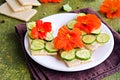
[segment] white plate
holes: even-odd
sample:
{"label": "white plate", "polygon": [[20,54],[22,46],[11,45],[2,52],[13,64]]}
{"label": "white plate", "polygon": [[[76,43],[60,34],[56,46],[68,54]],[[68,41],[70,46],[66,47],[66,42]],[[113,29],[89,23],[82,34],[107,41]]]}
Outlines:
{"label": "white plate", "polygon": [[[68,68],[62,61],[58,60],[55,58],[51,56],[33,56],[30,54],[28,43],[27,35],[25,35],[24,41],[24,45],[26,50],[28,54],[32,59],[38,63],[43,66],[54,70],[63,71],[69,72],[78,71],[85,70],[96,66],[101,63],[108,58],[112,51],[113,50],[114,42],[113,36],[111,32],[107,26],[102,23],[101,27],[102,31],[110,35],[110,39],[109,42],[104,45],[103,45],[96,50],[94,52],[92,56],[93,60],[93,61],[88,63],[77,66],[76,67]],[[42,20],[46,22],[47,21],[52,22],[52,28],[54,32],[54,36],[56,36],[59,28],[63,25],[65,24],[72,19],[76,17],[77,14],[73,13],[60,13],[62,14],[57,14],[46,17],[42,19]]]}

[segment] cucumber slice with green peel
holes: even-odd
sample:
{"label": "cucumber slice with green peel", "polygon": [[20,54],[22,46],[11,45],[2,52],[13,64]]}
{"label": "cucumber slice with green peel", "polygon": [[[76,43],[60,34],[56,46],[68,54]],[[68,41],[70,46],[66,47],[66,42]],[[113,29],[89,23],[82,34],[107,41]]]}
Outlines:
{"label": "cucumber slice with green peel", "polygon": [[90,59],[92,54],[90,50],[85,49],[81,49],[75,52],[77,53],[75,54],[78,59],[82,60],[86,60]]}
{"label": "cucumber slice with green peel", "polygon": [[31,35],[31,31],[29,29],[27,32],[29,38],[32,39],[33,39]]}
{"label": "cucumber slice with green peel", "polygon": [[31,30],[32,28],[36,26],[36,22],[30,22],[26,24],[27,28]]}
{"label": "cucumber slice with green peel", "polygon": [[98,35],[97,38],[97,42],[101,43],[105,43],[109,41],[110,37],[109,35],[105,33],[102,33]]}
{"label": "cucumber slice with green peel", "polygon": [[63,5],[63,10],[68,12],[71,11],[72,11],[72,7],[67,3],[68,4]]}
{"label": "cucumber slice with green peel", "polygon": [[69,51],[65,51],[61,52],[61,58],[67,61],[71,61],[75,59],[75,49],[73,49]]}
{"label": "cucumber slice with green peel", "polygon": [[48,41],[52,41],[54,38],[52,33],[50,32],[48,32],[46,36],[46,39],[44,40]]}
{"label": "cucumber slice with green peel", "polygon": [[91,34],[93,34],[97,35],[101,33],[101,29],[97,29],[91,32]]}
{"label": "cucumber slice with green peel", "polygon": [[54,47],[54,45],[53,41],[51,42],[46,42],[45,48],[47,52],[52,53],[59,51],[58,50],[58,49]]}
{"label": "cucumber slice with green peel", "polygon": [[80,16],[85,16],[87,14],[83,13],[79,13],[78,12],[77,17]]}
{"label": "cucumber slice with green peel", "polygon": [[96,36],[92,35],[85,35],[82,37],[82,41],[86,44],[93,44],[91,43],[95,42],[96,38]]}
{"label": "cucumber slice with green peel", "polygon": [[76,20],[72,20],[67,23],[67,27],[70,29],[74,29],[73,28],[76,22]]}
{"label": "cucumber slice with green peel", "polygon": [[31,42],[30,49],[35,50],[35,51],[38,50],[44,49],[45,44],[44,40],[38,39],[33,40]]}

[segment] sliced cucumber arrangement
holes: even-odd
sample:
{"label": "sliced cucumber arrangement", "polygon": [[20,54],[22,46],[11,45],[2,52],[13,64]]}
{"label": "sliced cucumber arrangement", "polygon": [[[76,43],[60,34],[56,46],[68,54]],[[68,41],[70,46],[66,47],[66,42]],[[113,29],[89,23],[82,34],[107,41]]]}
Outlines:
{"label": "sliced cucumber arrangement", "polygon": [[77,51],[76,54],[75,54],[78,59],[83,60],[87,60],[91,58],[91,54],[92,55],[90,50],[85,49],[81,49]]}
{"label": "sliced cucumber arrangement", "polygon": [[28,30],[27,33],[30,39],[31,38],[32,40],[31,32],[32,31]]}
{"label": "sliced cucumber arrangement", "polygon": [[91,44],[96,40],[96,36],[92,35],[85,35],[82,37],[82,41],[86,44]]}
{"label": "sliced cucumber arrangement", "polygon": [[51,53],[56,52],[59,50],[55,48],[54,45],[53,41],[51,42],[47,42],[45,46],[45,49],[49,52]]}
{"label": "sliced cucumber arrangement", "polygon": [[75,49],[73,49],[69,51],[63,51],[61,54],[61,58],[67,61],[70,61],[75,59]]}
{"label": "sliced cucumber arrangement", "polygon": [[32,50],[39,50],[44,49],[45,44],[44,40],[38,39],[34,39],[36,40],[32,40],[30,47]]}
{"label": "sliced cucumber arrangement", "polygon": [[93,31],[92,30],[91,34],[95,34],[96,35],[101,33],[101,29],[97,29]]}
{"label": "sliced cucumber arrangement", "polygon": [[76,22],[76,20],[72,20],[67,23],[67,27],[70,29],[74,29],[73,28]]}
{"label": "sliced cucumber arrangement", "polygon": [[44,40],[51,41],[54,39],[54,38],[52,33],[50,31],[48,34],[47,32],[46,39]]}
{"label": "sliced cucumber arrangement", "polygon": [[26,24],[27,28],[31,30],[32,28],[36,26],[36,22],[30,22]]}
{"label": "sliced cucumber arrangement", "polygon": [[33,39],[31,35],[31,30],[28,30],[27,33],[30,39]]}
{"label": "sliced cucumber arrangement", "polygon": [[109,41],[110,37],[109,35],[105,33],[102,33],[98,35],[97,38],[97,42],[101,43],[105,43]]}

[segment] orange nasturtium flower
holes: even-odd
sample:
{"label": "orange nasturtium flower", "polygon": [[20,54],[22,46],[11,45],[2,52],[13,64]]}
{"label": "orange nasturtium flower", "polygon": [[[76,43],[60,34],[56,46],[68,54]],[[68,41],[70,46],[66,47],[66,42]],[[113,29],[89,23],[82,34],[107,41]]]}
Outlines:
{"label": "orange nasturtium flower", "polygon": [[46,37],[47,32],[50,32],[52,30],[51,23],[52,22],[42,22],[42,20],[38,20],[36,21],[36,25],[31,31],[31,37],[34,39],[45,39]]}
{"label": "orange nasturtium flower", "polygon": [[79,28],[80,30],[84,31],[89,34],[94,30],[100,28],[101,22],[99,18],[93,14],[88,14],[84,16],[79,16],[77,17],[77,21],[75,25],[74,26],[75,28]]}
{"label": "orange nasturtium flower", "polygon": [[50,3],[62,2],[62,0],[40,0],[41,2],[45,3],[52,2]]}
{"label": "orange nasturtium flower", "polygon": [[120,18],[120,0],[104,0],[103,4],[100,6],[100,12],[105,14],[107,18],[113,18],[117,17]]}
{"label": "orange nasturtium flower", "polygon": [[81,35],[81,31],[77,28],[73,28],[73,30],[69,30],[66,26],[62,26],[59,30],[57,36],[56,38],[55,36],[54,43],[54,44],[57,49],[70,50],[77,47],[83,47],[84,46],[82,42],[80,37]]}

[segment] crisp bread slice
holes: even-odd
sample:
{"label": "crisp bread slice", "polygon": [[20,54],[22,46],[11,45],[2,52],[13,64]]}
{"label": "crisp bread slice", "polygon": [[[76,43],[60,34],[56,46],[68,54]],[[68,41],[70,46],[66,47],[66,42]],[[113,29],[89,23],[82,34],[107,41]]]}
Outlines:
{"label": "crisp bread slice", "polygon": [[48,53],[47,51],[43,49],[43,50],[36,51],[30,50],[31,55],[34,56],[44,56],[51,55],[52,56],[53,55],[57,55],[57,52],[52,53]]}
{"label": "crisp bread slice", "polygon": [[16,0],[6,0],[6,1],[11,8],[14,12],[22,11],[30,9],[32,9],[32,6],[23,6]]}
{"label": "crisp bread slice", "polygon": [[87,60],[81,60],[77,59],[70,61],[68,61],[64,60],[64,63],[69,67],[73,67],[81,65],[92,61],[92,58],[91,58]]}
{"label": "crisp bread slice", "polygon": [[63,62],[64,62],[67,67],[73,67],[77,66],[88,63],[93,61],[92,56],[90,59],[86,60],[82,60],[75,58],[74,60],[70,61],[63,60],[60,56],[61,52],[60,50],[56,56],[54,56],[54,57],[59,60]]}
{"label": "crisp bread slice", "polygon": [[1,5],[0,8],[0,13],[8,16],[11,17],[24,21],[29,21],[37,12],[38,11],[34,9],[30,9],[25,11],[18,12],[15,12],[11,9],[7,3],[5,3]]}
{"label": "crisp bread slice", "polygon": [[45,56],[50,55],[53,56],[58,54],[56,53],[58,52],[50,53],[43,49],[44,50],[40,50],[36,51],[30,49],[31,41],[32,41],[28,36],[28,39],[29,49],[32,56]]}
{"label": "crisp bread slice", "polygon": [[42,4],[37,0],[18,0],[23,6],[27,5],[34,6],[40,6]]}
{"label": "crisp bread slice", "polygon": [[86,44],[85,47],[90,50],[93,51],[95,51],[99,46],[100,48],[101,44],[97,42],[95,42],[89,45]]}

